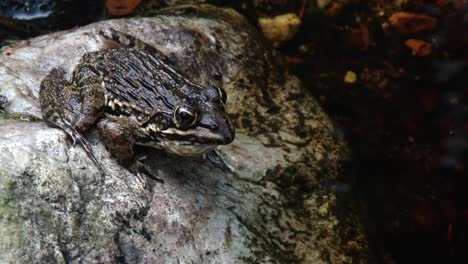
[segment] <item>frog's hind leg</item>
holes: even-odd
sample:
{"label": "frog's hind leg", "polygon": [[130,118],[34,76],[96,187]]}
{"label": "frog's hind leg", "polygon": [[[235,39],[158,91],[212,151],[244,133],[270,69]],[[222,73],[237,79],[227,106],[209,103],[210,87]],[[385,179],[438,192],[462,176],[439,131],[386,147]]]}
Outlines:
{"label": "frog's hind leg", "polygon": [[83,132],[90,128],[92,126],[96,124],[98,120],[104,116],[105,106],[105,99],[103,81],[101,77],[97,75],[92,65],[83,63],[76,68],[72,74],[72,81],[73,85],[78,92],[81,98],[78,117],[73,125],[78,131]]}
{"label": "frog's hind leg", "polygon": [[[102,116],[104,107],[104,97],[102,88],[100,88],[101,92],[96,92],[97,87],[87,87],[89,90],[80,91],[76,86],[64,78],[64,72],[60,69],[54,68],[44,79],[41,84],[39,94],[39,99],[44,121],[51,126],[62,129],[70,137],[74,145],[77,141],[83,148],[88,155],[98,167],[101,170],[99,163],[93,154],[89,142],[80,134],[85,131]],[[102,107],[90,106],[88,101],[96,102],[102,100]]]}

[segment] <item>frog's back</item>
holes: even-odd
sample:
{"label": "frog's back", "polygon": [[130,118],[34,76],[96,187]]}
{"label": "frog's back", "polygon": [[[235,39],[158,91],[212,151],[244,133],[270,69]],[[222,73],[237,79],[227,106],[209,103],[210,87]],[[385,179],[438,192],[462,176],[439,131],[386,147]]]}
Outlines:
{"label": "frog's back", "polygon": [[75,76],[79,75],[83,72],[90,72],[97,75],[101,78],[106,100],[106,113],[117,116],[134,116],[141,120],[145,120],[154,113],[174,108],[174,103],[170,100],[179,89],[186,82],[179,75],[167,68],[167,66],[151,54],[144,50],[125,48],[114,49],[94,52],[85,54],[77,68],[75,69],[74,76],[82,80],[83,76]]}

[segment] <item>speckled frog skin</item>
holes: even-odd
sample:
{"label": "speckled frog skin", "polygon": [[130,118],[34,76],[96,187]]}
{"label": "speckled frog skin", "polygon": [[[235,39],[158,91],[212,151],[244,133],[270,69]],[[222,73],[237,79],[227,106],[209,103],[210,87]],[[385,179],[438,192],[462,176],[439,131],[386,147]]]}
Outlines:
{"label": "speckled frog skin", "polygon": [[169,65],[169,60],[155,48],[135,38],[112,29],[99,32],[105,44],[112,48],[85,54],[72,73],[71,81],[65,79],[63,70],[55,68],[43,79],[40,88],[39,99],[44,120],[51,126],[64,130],[74,142],[80,143],[94,161],[98,164],[87,141],[80,135],[97,123],[97,128],[107,148],[119,163],[127,167],[130,171],[138,173],[144,169],[143,165],[135,159],[134,145],[144,145],[162,149],[170,153],[186,156],[203,154],[222,144],[228,144],[234,140],[234,131],[229,121],[224,105],[227,99],[226,94],[220,87],[205,87],[194,83],[185,78]]}

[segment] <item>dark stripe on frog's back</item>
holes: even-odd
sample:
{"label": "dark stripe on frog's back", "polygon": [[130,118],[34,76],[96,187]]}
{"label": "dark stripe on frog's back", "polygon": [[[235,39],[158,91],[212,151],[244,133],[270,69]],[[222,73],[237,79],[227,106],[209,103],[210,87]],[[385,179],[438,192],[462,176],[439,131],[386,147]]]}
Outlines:
{"label": "dark stripe on frog's back", "polygon": [[106,92],[109,97],[115,98],[122,102],[130,102],[144,104],[142,107],[149,107],[154,110],[163,107],[170,109],[174,109],[174,103],[169,100],[177,90],[172,88],[183,84],[184,80],[180,75],[166,69],[165,65],[161,63],[158,59],[144,51],[132,49],[116,49],[89,53],[84,55],[81,63],[82,67],[87,64],[93,66],[105,82]]}

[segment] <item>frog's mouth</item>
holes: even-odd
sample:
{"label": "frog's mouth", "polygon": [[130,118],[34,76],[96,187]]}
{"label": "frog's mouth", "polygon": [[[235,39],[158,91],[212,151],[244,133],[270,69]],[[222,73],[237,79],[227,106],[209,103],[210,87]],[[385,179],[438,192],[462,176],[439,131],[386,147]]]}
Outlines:
{"label": "frog's mouth", "polygon": [[[186,141],[194,143],[192,144],[221,145],[225,145],[231,143],[234,139],[235,132],[229,122],[218,122],[215,127],[207,125],[201,124],[194,127],[184,130],[174,127],[170,127],[166,129],[162,130],[155,130],[150,127],[150,131],[154,133],[154,138],[163,139],[174,141]],[[183,143],[182,145],[187,145]]]}
{"label": "frog's mouth", "polygon": [[192,143],[193,144],[180,144],[180,142],[174,141],[161,141],[162,148],[166,151],[170,153],[182,156],[195,156],[204,154],[216,148],[218,146],[216,145],[208,145],[204,144],[196,145]]}
{"label": "frog's mouth", "polygon": [[182,141],[176,140],[178,141],[172,140],[162,139],[156,142],[140,143],[136,143],[139,145],[151,147],[164,150],[169,153],[174,154],[181,156],[196,156],[204,154],[216,148],[218,144],[201,144],[190,142]]}
{"label": "frog's mouth", "polygon": [[[139,145],[148,146],[164,150],[167,152],[183,156],[194,156],[206,153],[214,149],[219,145],[223,145],[231,143],[234,139],[234,131],[228,122],[224,124],[219,121],[219,125],[215,127],[208,127],[201,125],[184,130],[173,127],[162,130],[158,130],[155,125],[149,125],[145,132],[149,136],[141,142],[136,143]],[[151,141],[147,139],[151,137]]]}

